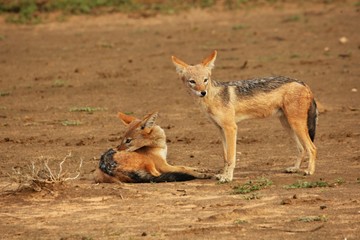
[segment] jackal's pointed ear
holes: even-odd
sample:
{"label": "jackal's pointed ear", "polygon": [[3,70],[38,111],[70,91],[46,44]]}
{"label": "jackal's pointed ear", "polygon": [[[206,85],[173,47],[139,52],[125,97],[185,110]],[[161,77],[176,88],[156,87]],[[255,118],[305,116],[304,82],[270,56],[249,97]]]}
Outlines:
{"label": "jackal's pointed ear", "polygon": [[214,68],[215,64],[214,66],[215,59],[216,61],[217,52],[215,49],[214,52],[203,60],[201,64],[205,67],[208,67],[210,70]]}
{"label": "jackal's pointed ear", "polygon": [[184,73],[186,69],[189,65],[174,56],[172,56],[172,61],[176,68],[176,70],[178,74],[182,74]]}
{"label": "jackal's pointed ear", "polygon": [[118,115],[118,118],[122,121],[124,125],[128,125],[129,124],[133,121],[137,119],[136,118],[132,116],[125,114],[121,112],[118,112],[117,117]]}
{"label": "jackal's pointed ear", "polygon": [[155,124],[155,122],[158,116],[158,112],[154,112],[156,113],[149,114],[145,116],[142,120],[141,124],[141,128],[145,130],[148,134],[150,132],[152,128]]}

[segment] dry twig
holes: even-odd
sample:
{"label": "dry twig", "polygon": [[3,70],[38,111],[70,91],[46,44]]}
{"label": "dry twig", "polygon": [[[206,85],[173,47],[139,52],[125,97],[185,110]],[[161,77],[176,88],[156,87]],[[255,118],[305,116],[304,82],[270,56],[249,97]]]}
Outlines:
{"label": "dry twig", "polygon": [[80,171],[83,163],[83,159],[81,159],[78,167],[74,172],[70,173],[67,171],[63,172],[64,168],[63,165],[72,155],[70,153],[63,158],[63,159],[59,164],[58,170],[57,172],[49,166],[49,159],[41,157],[38,163],[32,162],[24,168],[14,167],[12,169],[12,173],[8,175],[12,182],[19,184],[15,191],[20,191],[24,189],[30,189],[38,192],[44,189],[50,191],[54,184],[60,184],[68,181],[77,179],[80,175]]}

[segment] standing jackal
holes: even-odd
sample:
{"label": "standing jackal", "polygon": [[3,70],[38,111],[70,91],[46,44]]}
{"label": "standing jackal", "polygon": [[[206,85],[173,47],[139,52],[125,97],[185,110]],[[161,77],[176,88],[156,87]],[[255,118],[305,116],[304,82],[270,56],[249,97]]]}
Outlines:
{"label": "standing jackal", "polygon": [[95,173],[95,181],[100,183],[105,182],[109,183],[118,182],[136,183],[151,182],[163,182],[186,181],[198,178],[210,178],[211,175],[203,173],[199,169],[182,166],[173,166],[168,164],[166,160],[167,150],[165,131],[159,126],[155,124],[157,113],[149,114],[140,119],[118,112],[118,116],[122,121],[128,127],[120,145],[113,149],[110,149],[102,155],[97,169]]}
{"label": "standing jackal", "polygon": [[194,65],[189,65],[172,55],[172,60],[181,79],[186,87],[214,123],[221,131],[224,155],[225,166],[222,174],[216,175],[220,182],[227,182],[233,180],[233,172],[235,167],[236,155],[237,122],[245,119],[254,118],[264,118],[269,116],[276,115],[280,118],[281,123],[291,134],[295,140],[299,151],[299,155],[293,167],[287,168],[287,172],[298,172],[302,161],[305,157],[305,148],[309,156],[309,164],[305,174],[313,174],[315,170],[315,163],[317,151],[313,143],[315,134],[318,113],[315,100],[309,87],[301,81],[281,76],[269,77],[227,82],[218,82],[211,79],[211,74],[217,54],[215,50],[211,55],[204,59],[200,64]]}

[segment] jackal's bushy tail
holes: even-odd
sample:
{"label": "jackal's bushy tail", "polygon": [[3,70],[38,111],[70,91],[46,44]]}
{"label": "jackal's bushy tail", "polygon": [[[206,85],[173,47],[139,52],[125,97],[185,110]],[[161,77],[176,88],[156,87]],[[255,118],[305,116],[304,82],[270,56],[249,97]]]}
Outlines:
{"label": "jackal's bushy tail", "polygon": [[156,183],[165,182],[176,182],[187,181],[195,179],[196,177],[192,175],[186,173],[178,172],[171,172],[163,173],[159,176],[154,176],[147,173],[141,172],[135,172],[128,173],[128,175],[132,180],[133,182],[140,183],[145,183],[152,182]]}
{"label": "jackal's bushy tail", "polygon": [[113,157],[116,152],[115,150],[111,149],[110,149],[102,155],[99,162],[99,167],[101,171],[111,176],[114,176],[114,171],[117,165],[117,162],[114,161]]}
{"label": "jackal's bushy tail", "polygon": [[308,131],[310,137],[312,141],[313,142],[314,142],[316,129],[318,114],[317,105],[314,99],[313,99],[311,103],[310,107],[308,111],[308,117],[307,121]]}

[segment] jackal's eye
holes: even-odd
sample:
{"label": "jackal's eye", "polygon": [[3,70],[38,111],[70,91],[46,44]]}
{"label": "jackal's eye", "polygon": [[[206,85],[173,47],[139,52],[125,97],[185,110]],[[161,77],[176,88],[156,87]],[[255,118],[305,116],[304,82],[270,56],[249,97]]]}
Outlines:
{"label": "jackal's eye", "polygon": [[205,78],[204,81],[204,83],[207,83],[208,82],[208,78]]}
{"label": "jackal's eye", "polygon": [[189,80],[188,82],[191,84],[196,84],[195,80]]}
{"label": "jackal's eye", "polygon": [[124,142],[126,143],[124,144],[128,144],[131,143],[132,139],[131,138],[127,138]]}

